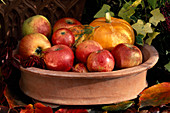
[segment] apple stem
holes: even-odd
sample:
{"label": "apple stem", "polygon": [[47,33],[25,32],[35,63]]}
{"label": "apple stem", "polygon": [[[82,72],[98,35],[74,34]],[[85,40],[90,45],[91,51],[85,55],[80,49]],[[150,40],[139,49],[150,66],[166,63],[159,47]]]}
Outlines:
{"label": "apple stem", "polygon": [[107,12],[105,16],[106,20],[107,23],[111,23],[111,17],[110,12]]}

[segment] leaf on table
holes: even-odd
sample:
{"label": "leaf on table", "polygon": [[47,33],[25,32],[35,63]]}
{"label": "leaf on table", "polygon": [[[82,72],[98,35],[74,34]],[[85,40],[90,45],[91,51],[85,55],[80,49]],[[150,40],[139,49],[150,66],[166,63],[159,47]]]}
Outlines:
{"label": "leaf on table", "polygon": [[156,26],[157,26],[157,24],[161,21],[165,21],[165,19],[162,13],[160,13],[160,9],[158,8],[156,9],[155,9],[150,12],[153,16],[149,19],[149,22]]}
{"label": "leaf on table", "polygon": [[111,8],[109,5],[105,4],[104,4],[100,10],[94,15],[94,19],[95,18],[105,17],[106,13],[109,12],[110,12],[111,16],[114,16],[114,13],[110,11],[110,7]]}
{"label": "leaf on table", "polygon": [[153,9],[155,9],[157,4],[157,0],[147,0],[147,1]]}
{"label": "leaf on table", "polygon": [[56,111],[54,112],[57,113],[88,113],[87,109],[70,109],[62,108]]}
{"label": "leaf on table", "polygon": [[51,107],[43,105],[44,104],[39,103],[35,103],[34,105],[35,111],[35,113],[53,113],[53,111]]}
{"label": "leaf on table", "polygon": [[146,38],[146,42],[149,46],[150,44],[151,46],[152,40],[156,38],[156,36],[160,34],[160,32],[157,32],[153,31],[155,32],[151,33],[148,34],[149,38],[147,40]]}
{"label": "leaf on table", "polygon": [[20,113],[53,113],[53,111],[51,107],[46,106],[41,103],[35,103],[34,105],[30,104],[29,104],[24,108],[26,109],[21,109]]}
{"label": "leaf on table", "polygon": [[139,96],[140,96],[139,99],[139,104],[140,108],[148,106],[155,106],[153,107],[163,105],[170,103],[170,82],[162,82],[164,83],[157,84],[150,87],[141,92]]}
{"label": "leaf on table", "polygon": [[169,63],[168,63],[164,66],[170,73],[170,60]]}
{"label": "leaf on table", "polygon": [[125,102],[121,102],[117,104],[113,105],[106,106],[102,107],[103,110],[110,111],[114,111],[125,110],[130,107],[134,104],[134,101],[123,101]]}
{"label": "leaf on table", "polygon": [[137,34],[141,34],[145,36],[146,36],[146,33],[153,33],[152,26],[151,28],[151,23],[148,23],[144,24],[144,22],[140,19],[138,19],[137,23],[133,24],[132,27],[136,30]]}
{"label": "leaf on table", "polygon": [[21,109],[20,113],[34,113],[34,109],[32,104],[28,104],[25,108],[26,109]]}
{"label": "leaf on table", "polygon": [[[15,93],[13,92],[7,87],[4,91],[4,95],[7,100],[8,103],[10,108],[18,107],[23,106],[27,105],[21,100],[21,97],[19,97],[20,95],[13,94]],[[16,88],[15,91],[16,92],[17,92]]]}

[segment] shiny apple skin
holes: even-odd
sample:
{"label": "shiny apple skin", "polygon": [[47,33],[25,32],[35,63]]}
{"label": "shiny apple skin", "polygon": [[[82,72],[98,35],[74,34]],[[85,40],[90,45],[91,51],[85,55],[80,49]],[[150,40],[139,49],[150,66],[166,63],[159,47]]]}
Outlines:
{"label": "shiny apple skin", "polygon": [[23,24],[22,29],[23,36],[33,33],[40,33],[44,35],[48,38],[51,36],[52,28],[51,29],[51,24],[47,18],[42,15],[37,15],[30,17],[25,20]]}
{"label": "shiny apple skin", "polygon": [[[24,58],[28,57],[32,55],[40,56],[42,55],[42,51],[46,49],[51,47],[51,44],[47,37],[40,33],[34,33],[32,34],[31,34],[24,36],[21,40],[19,44],[19,54]],[[37,52],[37,49],[41,49],[39,50]]]}
{"label": "shiny apple skin", "polygon": [[86,66],[84,66],[86,65],[82,63],[78,63],[73,67],[72,71],[73,69],[73,72],[85,73],[89,71],[88,70]]}
{"label": "shiny apple skin", "polygon": [[60,71],[68,71],[73,67],[74,59],[74,54],[71,48],[65,45],[59,44],[60,45],[55,45],[48,49],[47,50],[43,57],[44,60],[46,65],[47,69],[51,70]]}
{"label": "shiny apple skin", "polygon": [[68,45],[66,46],[72,47],[75,42],[75,38],[73,34],[69,29],[65,28],[61,28],[57,30],[53,33],[52,37],[51,41],[52,39],[52,44],[54,45],[61,44]]}
{"label": "shiny apple skin", "polygon": [[87,40],[83,42],[78,45],[75,51],[76,59],[80,62],[86,64],[87,62],[88,55],[90,55],[90,53],[91,53],[98,50],[102,50],[103,49],[101,45],[97,42],[92,40]]}
{"label": "shiny apple skin", "polygon": [[142,63],[142,53],[141,51],[137,46],[125,43],[121,43],[123,44],[119,44],[115,47],[113,49],[111,52],[115,59],[116,64],[116,68],[118,69],[127,68],[131,67],[136,66]]}
{"label": "shiny apple skin", "polygon": [[104,50],[99,50],[91,53],[88,57],[87,62],[87,67],[89,71],[94,72],[109,72],[113,70],[115,65],[114,57],[112,55],[108,50],[102,49]]}
{"label": "shiny apple skin", "polygon": [[57,29],[62,28],[68,28],[72,27],[76,25],[82,25],[77,19],[69,17],[66,17],[62,18],[56,21],[53,27],[53,31],[54,33]]}

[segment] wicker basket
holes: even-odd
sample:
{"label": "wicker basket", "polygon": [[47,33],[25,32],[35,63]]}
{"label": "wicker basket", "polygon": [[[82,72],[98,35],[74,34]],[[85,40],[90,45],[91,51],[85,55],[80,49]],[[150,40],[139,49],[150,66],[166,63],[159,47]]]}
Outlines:
{"label": "wicker basket", "polygon": [[1,41],[4,40],[9,37],[16,37],[17,39],[21,39],[22,37],[21,31],[21,27],[23,23],[24,20],[29,17],[37,14],[41,14],[48,18],[51,23],[53,26],[57,19],[59,19],[63,17],[73,17],[80,21],[81,19],[85,3],[86,0],[5,0],[6,5],[2,3],[0,3],[0,23],[1,27],[0,34],[0,39]]}

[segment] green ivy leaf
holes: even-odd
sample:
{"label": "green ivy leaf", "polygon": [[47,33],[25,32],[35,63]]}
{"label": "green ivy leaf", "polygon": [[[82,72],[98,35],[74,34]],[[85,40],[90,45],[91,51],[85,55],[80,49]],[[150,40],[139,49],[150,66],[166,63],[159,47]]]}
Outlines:
{"label": "green ivy leaf", "polygon": [[104,4],[100,10],[94,15],[94,19],[95,18],[105,17],[105,14],[108,12],[110,12],[111,16],[114,16],[114,13],[110,11],[110,7],[111,8],[109,5],[105,4]]}
{"label": "green ivy leaf", "polygon": [[145,36],[141,34],[138,34],[135,38],[135,43],[138,45],[142,45],[143,46],[144,45],[144,41],[143,40]]}
{"label": "green ivy leaf", "polygon": [[155,37],[159,34],[161,33],[159,32],[152,32],[154,33],[150,33],[148,34],[149,38],[147,40],[146,38],[146,43],[149,45],[151,45],[153,39],[155,39]]}
{"label": "green ivy leaf", "polygon": [[136,7],[140,4],[141,4],[141,1],[143,0],[136,0],[136,1],[132,3],[132,1],[126,2],[120,10],[118,14],[119,17],[121,17],[128,22],[132,21],[131,20],[130,18],[135,12]]}
{"label": "green ivy leaf", "polygon": [[144,22],[140,19],[138,19],[137,23],[133,24],[132,27],[136,30],[137,34],[141,34],[145,36],[146,36],[146,33],[153,33],[153,31],[151,27],[151,23],[148,23],[144,24]]}
{"label": "green ivy leaf", "polygon": [[170,60],[169,63],[168,63],[164,66],[170,73]]}
{"label": "green ivy leaf", "polygon": [[162,13],[161,14],[159,8],[158,8],[156,9],[155,9],[150,12],[153,16],[149,19],[149,22],[156,26],[157,26],[157,24],[161,21],[165,21],[165,19]]}
{"label": "green ivy leaf", "polygon": [[125,110],[130,107],[134,104],[134,101],[123,101],[125,102],[121,102],[117,104],[106,106],[102,107],[103,110],[110,111],[114,111]]}
{"label": "green ivy leaf", "polygon": [[155,9],[157,4],[157,0],[147,0],[147,1],[153,9]]}
{"label": "green ivy leaf", "polygon": [[130,7],[132,3],[131,1],[127,2],[126,2],[120,10],[118,14],[119,17],[121,17],[128,22],[130,22],[131,21],[130,16],[132,16],[135,12],[135,8],[134,7]]}

